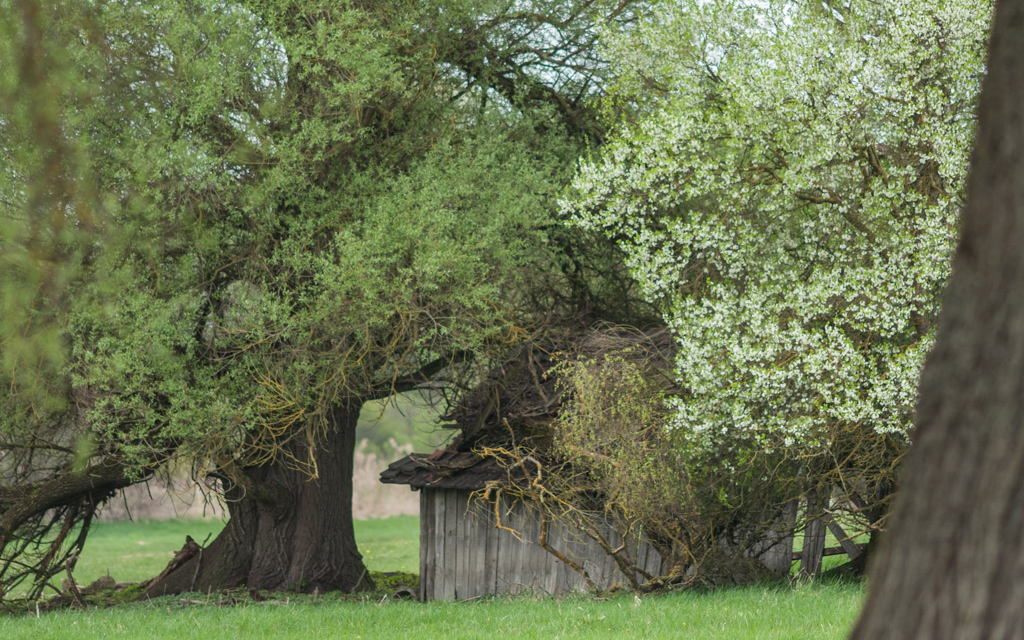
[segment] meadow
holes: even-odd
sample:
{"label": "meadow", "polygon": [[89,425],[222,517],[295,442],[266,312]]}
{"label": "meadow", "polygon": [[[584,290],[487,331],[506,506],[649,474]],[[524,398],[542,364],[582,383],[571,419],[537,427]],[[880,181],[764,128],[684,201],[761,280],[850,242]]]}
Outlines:
{"label": "meadow", "polygon": [[[637,597],[629,593],[598,597],[587,595],[553,598],[530,595],[481,599],[465,602],[424,604],[407,600],[394,600],[385,590],[372,594],[323,594],[316,597],[275,594],[262,604],[237,593],[237,604],[217,606],[220,596],[203,594],[167,597],[102,609],[54,611],[37,616],[30,607],[25,615],[0,616],[0,639],[147,638],[172,640],[238,638],[310,639],[319,638],[390,639],[405,636],[432,639],[513,638],[552,640],[558,638],[712,638],[777,640],[813,637],[817,640],[845,638],[863,602],[863,585],[850,581],[815,581]],[[166,521],[98,523],[75,573],[81,584],[108,573],[121,583],[142,580],[160,571],[189,534],[200,543],[223,527],[219,521],[174,520]],[[356,533],[364,559],[372,572],[415,572],[418,568],[418,517],[405,516],[356,522]]]}

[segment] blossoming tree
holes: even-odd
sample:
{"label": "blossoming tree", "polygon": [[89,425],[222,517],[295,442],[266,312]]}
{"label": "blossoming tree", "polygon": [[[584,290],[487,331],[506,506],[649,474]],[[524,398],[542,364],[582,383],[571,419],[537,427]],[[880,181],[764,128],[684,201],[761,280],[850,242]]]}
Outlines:
{"label": "blossoming tree", "polygon": [[752,455],[781,454],[801,476],[820,477],[819,492],[839,483],[878,527],[894,479],[893,470],[910,437],[919,372],[934,339],[934,324],[956,241],[991,10],[988,0],[897,0],[893,2],[769,0],[685,0],[661,8],[657,16],[625,36],[608,37],[609,57],[624,66],[616,96],[622,108],[614,140],[596,157],[582,163],[562,209],[575,226],[602,230],[619,242],[648,298],[661,302],[678,344],[676,376],[684,392],[675,401],[671,425],[695,451],[718,451],[724,469],[735,468]]}

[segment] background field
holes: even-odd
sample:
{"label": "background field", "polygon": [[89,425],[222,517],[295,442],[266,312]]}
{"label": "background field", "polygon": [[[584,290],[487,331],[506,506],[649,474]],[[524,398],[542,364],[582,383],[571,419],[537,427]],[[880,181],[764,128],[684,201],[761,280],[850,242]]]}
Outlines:
{"label": "background field", "polygon": [[[109,574],[119,582],[138,582],[157,575],[183,545],[187,534],[201,544],[208,538],[212,540],[223,527],[223,521],[190,519],[183,520],[100,522],[95,524],[75,571],[76,580],[83,586],[103,575]],[[356,538],[369,571],[401,571],[418,573],[418,553],[419,518],[415,516],[397,516],[392,518],[355,521]]]}

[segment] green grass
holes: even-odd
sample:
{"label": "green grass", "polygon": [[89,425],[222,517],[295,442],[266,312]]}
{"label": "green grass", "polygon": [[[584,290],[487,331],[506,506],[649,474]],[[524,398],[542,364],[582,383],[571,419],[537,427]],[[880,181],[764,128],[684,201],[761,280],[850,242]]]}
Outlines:
{"label": "green grass", "polygon": [[399,571],[419,573],[419,516],[395,516],[389,518],[355,521],[355,533],[358,546],[368,570],[375,572],[384,572]]}
{"label": "green grass", "polygon": [[367,599],[341,602],[337,596],[324,596],[315,604],[306,599],[300,603],[224,607],[181,604],[178,598],[165,598],[112,609],[86,611],[68,610],[36,616],[0,618],[0,637],[44,639],[118,638],[189,639],[269,638],[292,639],[327,638],[386,639],[409,637],[432,639],[515,638],[553,640],[559,638],[664,638],[756,640],[806,639],[825,640],[845,638],[862,603],[862,587],[849,583],[817,583],[778,588],[760,587],[647,597],[638,602],[628,594],[600,601],[589,597],[495,599],[456,603],[379,602]]}
{"label": "green grass", "polygon": [[[257,604],[247,599],[235,606],[196,605],[181,602],[181,595],[105,609],[65,610],[41,615],[0,617],[0,638],[63,639],[115,638],[192,639],[249,638],[301,639],[318,638],[390,639],[397,637],[417,637],[431,640],[489,638],[631,638],[744,639],[773,640],[813,638],[820,640],[845,638],[863,602],[863,585],[851,582],[817,582],[674,594],[636,599],[630,594],[598,599],[589,596],[488,598],[465,602],[424,604],[359,595],[326,594],[317,597],[280,594],[276,604]],[[80,561],[77,576],[82,584],[109,571],[119,582],[135,581],[157,574],[189,534],[199,542],[221,529],[219,521],[177,521],[98,524]],[[355,522],[357,539],[368,567],[373,571],[416,571],[418,567],[418,517],[398,517]],[[194,594],[186,598],[207,601],[207,594]]]}
{"label": "green grass", "polygon": [[102,522],[93,524],[74,574],[77,582],[84,585],[107,573],[119,582],[138,582],[157,576],[184,544],[186,535],[192,536],[201,545],[209,534],[211,541],[223,527],[223,522],[216,520],[167,520],[160,521],[116,522],[112,523]]}

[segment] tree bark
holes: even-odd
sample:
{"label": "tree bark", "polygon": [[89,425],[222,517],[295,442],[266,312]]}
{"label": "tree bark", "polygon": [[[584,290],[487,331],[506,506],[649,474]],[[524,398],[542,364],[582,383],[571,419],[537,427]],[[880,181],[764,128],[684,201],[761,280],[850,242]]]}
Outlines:
{"label": "tree bark", "polygon": [[870,597],[851,638],[858,640],[911,639],[956,640],[1024,638],[1024,312],[1024,1],[998,1],[979,111],[979,128],[969,183],[969,198],[963,221],[963,234],[954,262],[953,274],[940,317],[938,341],[923,371],[913,445],[892,516],[890,533],[873,564]]}
{"label": "tree bark", "polygon": [[[192,591],[217,590],[242,586],[263,590],[327,591],[372,588],[372,582],[358,552],[352,522],[352,480],[356,425],[360,403],[333,408],[331,428],[322,442],[317,443],[316,458],[319,475],[315,478],[284,463],[280,455],[274,463],[245,469],[247,486],[235,486],[226,492],[230,518],[225,528],[209,546],[147,588],[149,597]],[[305,444],[289,444],[289,451],[300,460],[308,454]]]}

